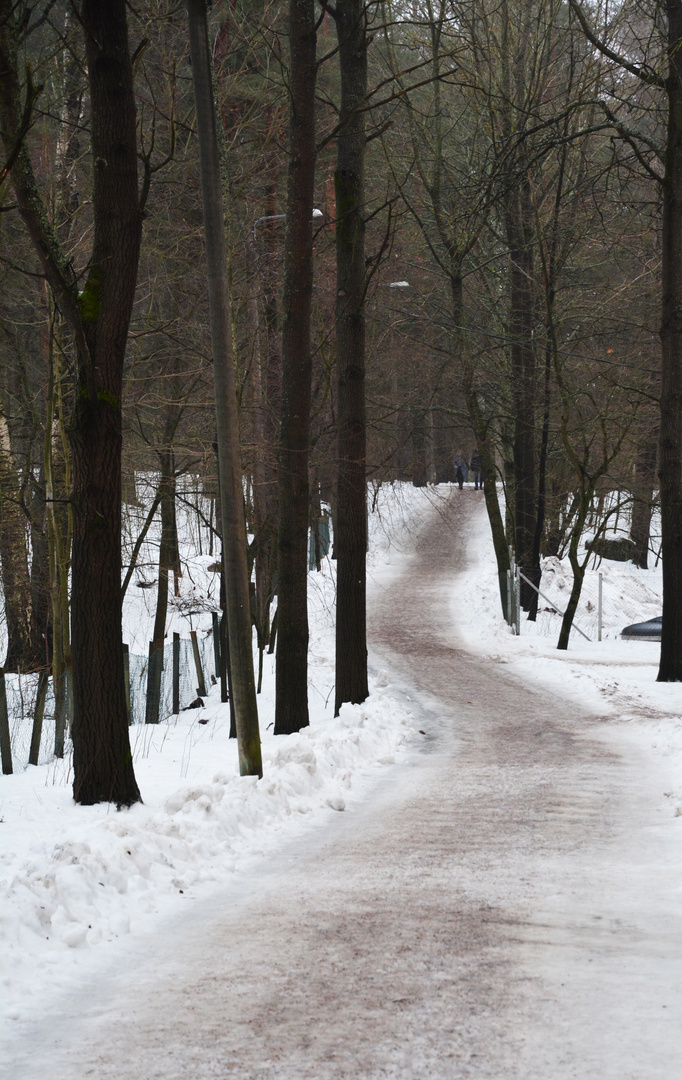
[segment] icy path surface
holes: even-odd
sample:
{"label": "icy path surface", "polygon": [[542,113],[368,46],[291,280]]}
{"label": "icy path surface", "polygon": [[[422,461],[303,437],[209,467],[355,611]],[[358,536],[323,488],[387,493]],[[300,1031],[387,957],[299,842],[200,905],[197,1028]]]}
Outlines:
{"label": "icy path surface", "polygon": [[501,665],[465,653],[450,620],[449,587],[454,565],[463,566],[467,510],[475,494],[453,492],[447,510],[435,513],[403,575],[386,590],[376,581],[371,622],[372,660],[387,666],[421,714],[422,744],[409,763],[386,771],[368,805],[337,816],[331,826],[293,843],[210,901],[190,901],[183,916],[161,923],[155,940],[123,944],[115,967],[97,972],[79,995],[57,1003],[36,1031],[23,1030],[24,1057],[12,1065],[11,1080],[82,1080],[257,1080],[428,1080],[570,1080],[670,1080],[679,1074],[682,1025],[682,923],[679,900],[679,870],[655,810],[667,781],[659,765],[601,719],[513,680]]}

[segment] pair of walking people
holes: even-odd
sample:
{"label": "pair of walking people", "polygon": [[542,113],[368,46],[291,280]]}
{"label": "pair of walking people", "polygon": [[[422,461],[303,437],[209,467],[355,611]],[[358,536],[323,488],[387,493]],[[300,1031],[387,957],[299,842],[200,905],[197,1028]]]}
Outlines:
{"label": "pair of walking people", "polygon": [[483,482],[480,457],[477,448],[472,453],[470,462],[468,463],[461,450],[457,452],[454,459],[455,473],[455,479],[461,491],[469,471],[473,474],[475,491],[483,488]]}

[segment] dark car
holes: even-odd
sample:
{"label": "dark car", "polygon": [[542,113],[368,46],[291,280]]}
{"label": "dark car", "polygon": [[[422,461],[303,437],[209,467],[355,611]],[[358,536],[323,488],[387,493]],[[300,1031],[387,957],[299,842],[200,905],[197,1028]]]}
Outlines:
{"label": "dark car", "polygon": [[629,625],[621,631],[621,637],[627,639],[633,639],[655,641],[661,641],[662,615],[643,622]]}

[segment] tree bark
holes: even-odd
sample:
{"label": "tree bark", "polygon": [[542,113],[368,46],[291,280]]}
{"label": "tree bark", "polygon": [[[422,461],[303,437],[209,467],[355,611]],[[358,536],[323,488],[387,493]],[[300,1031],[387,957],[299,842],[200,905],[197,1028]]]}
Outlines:
{"label": "tree bark", "polygon": [[669,69],[666,84],[668,99],[668,124],[663,193],[662,250],[662,319],[661,330],[662,352],[661,404],[659,447],[659,469],[661,509],[663,585],[663,610],[660,663],[657,681],[682,681],[682,49],[682,0],[667,0]]}
{"label": "tree bark", "polygon": [[312,214],[316,149],[315,134],[316,33],[314,0],[289,0],[290,53],[290,151],[287,188],[282,351],[282,401],[278,479],[279,503],[278,564],[278,613],[275,734],[288,734],[308,725],[307,676],[308,627],[307,604],[307,547],[309,482],[308,478],[310,409],[312,367],[310,343],[312,284]]}
{"label": "tree bark", "polygon": [[232,351],[229,293],[221,179],[205,0],[188,0],[189,31],[198,136],[208,278],[212,349],[215,387],[219,482],[229,647],[233,683],[240,775],[262,775],[262,762],[253,666],[247,548],[238,430],[238,419],[234,362]]}
{"label": "tree bark", "polygon": [[338,440],[336,546],[337,568],[335,716],[344,702],[362,703],[368,695],[366,628],[366,561],[367,539],[365,377],[365,226],[364,217],[365,187],[364,170],[366,141],[363,106],[367,92],[366,14],[364,0],[339,0],[335,9],[341,73],[341,100],[335,185],[337,215],[336,238],[337,278],[336,316]]}

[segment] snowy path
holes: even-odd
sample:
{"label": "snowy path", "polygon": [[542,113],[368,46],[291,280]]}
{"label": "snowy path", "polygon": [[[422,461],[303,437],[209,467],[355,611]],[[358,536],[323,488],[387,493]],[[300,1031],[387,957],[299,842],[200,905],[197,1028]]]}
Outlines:
{"label": "snowy path", "polygon": [[676,893],[678,873],[656,827],[653,808],[664,784],[655,764],[607,724],[512,680],[501,665],[467,655],[458,645],[448,605],[447,582],[463,552],[466,515],[475,494],[454,492],[445,515],[435,515],[404,574],[385,591],[376,585],[372,622],[373,646],[423,712],[424,744],[406,764],[386,772],[369,804],[335,818],[208,901],[189,902],[186,914],[162,925],[155,941],[123,943],[115,969],[93,969],[92,981],[43,1020],[42,1032],[23,1031],[25,1057],[12,1065],[11,1080],[81,1080],[214,1080],[341,1080],[494,1078],[498,1080],[672,1080],[679,1072],[682,1031],[682,925]]}

